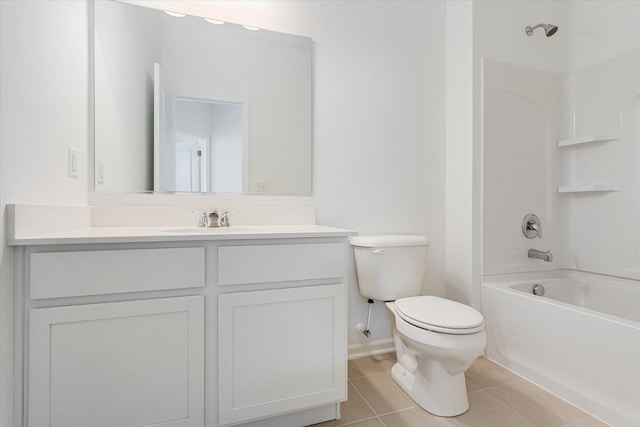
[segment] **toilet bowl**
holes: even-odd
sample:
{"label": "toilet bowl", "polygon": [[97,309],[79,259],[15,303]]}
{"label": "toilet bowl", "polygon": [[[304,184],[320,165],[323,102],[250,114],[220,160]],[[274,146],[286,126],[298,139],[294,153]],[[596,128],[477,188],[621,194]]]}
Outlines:
{"label": "toilet bowl", "polygon": [[434,296],[421,296],[427,249],[429,242],[425,236],[403,235],[385,235],[381,236],[357,236],[349,240],[354,249],[360,294],[368,299],[385,301],[394,319],[394,342],[398,362],[392,367],[392,377],[413,400],[430,413],[440,416],[455,416],[466,412],[469,407],[464,374],[474,360],[483,353],[486,343],[483,317],[477,310],[463,304]]}
{"label": "toilet bowl", "polygon": [[[398,305],[410,298],[385,303],[394,317],[394,341],[398,363],[392,367],[392,377],[416,403],[432,414],[447,417],[459,415],[467,411],[469,407],[464,374],[474,360],[481,356],[486,345],[486,336],[481,314],[470,307],[458,304],[462,310],[469,309],[472,317],[480,317],[480,325],[476,322],[470,323],[468,328],[459,327],[451,328],[441,325],[432,325],[437,331],[427,329],[424,324],[417,325],[405,320],[406,316],[399,312]],[[432,305],[438,305],[443,302],[449,305],[454,302],[435,297],[416,297],[425,299],[422,303],[426,310]],[[446,325],[446,322],[434,322]]]}

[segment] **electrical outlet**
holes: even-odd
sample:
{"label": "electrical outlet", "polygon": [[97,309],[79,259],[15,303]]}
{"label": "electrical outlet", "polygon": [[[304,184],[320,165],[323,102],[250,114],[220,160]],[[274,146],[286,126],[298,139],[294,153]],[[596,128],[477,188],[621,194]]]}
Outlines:
{"label": "electrical outlet", "polygon": [[256,182],[256,192],[267,192],[267,182],[265,181],[260,181]]}
{"label": "electrical outlet", "polygon": [[75,148],[68,146],[68,173],[69,177],[76,178],[78,177],[78,172],[79,164],[78,153]]}

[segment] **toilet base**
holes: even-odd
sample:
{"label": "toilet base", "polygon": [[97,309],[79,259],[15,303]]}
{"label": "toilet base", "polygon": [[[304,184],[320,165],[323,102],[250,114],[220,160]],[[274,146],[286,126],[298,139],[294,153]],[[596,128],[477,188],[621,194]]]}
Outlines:
{"label": "toilet base", "polygon": [[[419,360],[417,374],[412,374],[398,362],[392,368],[391,373],[394,380],[419,406],[434,415],[444,417],[451,417],[463,414],[469,409],[464,373],[452,376],[446,372],[440,363],[431,361]],[[425,372],[429,372],[428,377],[423,376]]]}

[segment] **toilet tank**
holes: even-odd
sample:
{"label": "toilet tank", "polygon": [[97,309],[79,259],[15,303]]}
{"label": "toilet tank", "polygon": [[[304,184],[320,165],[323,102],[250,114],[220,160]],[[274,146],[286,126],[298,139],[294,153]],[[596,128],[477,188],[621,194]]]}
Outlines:
{"label": "toilet tank", "polygon": [[390,301],[405,297],[420,295],[426,268],[426,258],[429,241],[425,236],[413,235],[371,235],[351,237],[350,243],[354,248],[355,259],[360,293],[367,298],[385,301]]}

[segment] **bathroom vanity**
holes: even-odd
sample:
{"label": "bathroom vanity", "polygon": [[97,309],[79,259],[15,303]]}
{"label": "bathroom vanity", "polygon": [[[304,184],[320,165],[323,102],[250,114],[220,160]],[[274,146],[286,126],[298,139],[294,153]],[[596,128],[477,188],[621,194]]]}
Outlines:
{"label": "bathroom vanity", "polygon": [[262,426],[303,426],[339,417],[339,402],[346,400],[346,276],[347,238],[354,232],[315,225],[233,227],[227,230],[155,227],[92,228],[9,240],[15,246],[16,302],[16,414],[22,417],[21,425],[34,427],[129,426],[151,425],[211,427],[236,424]]}

